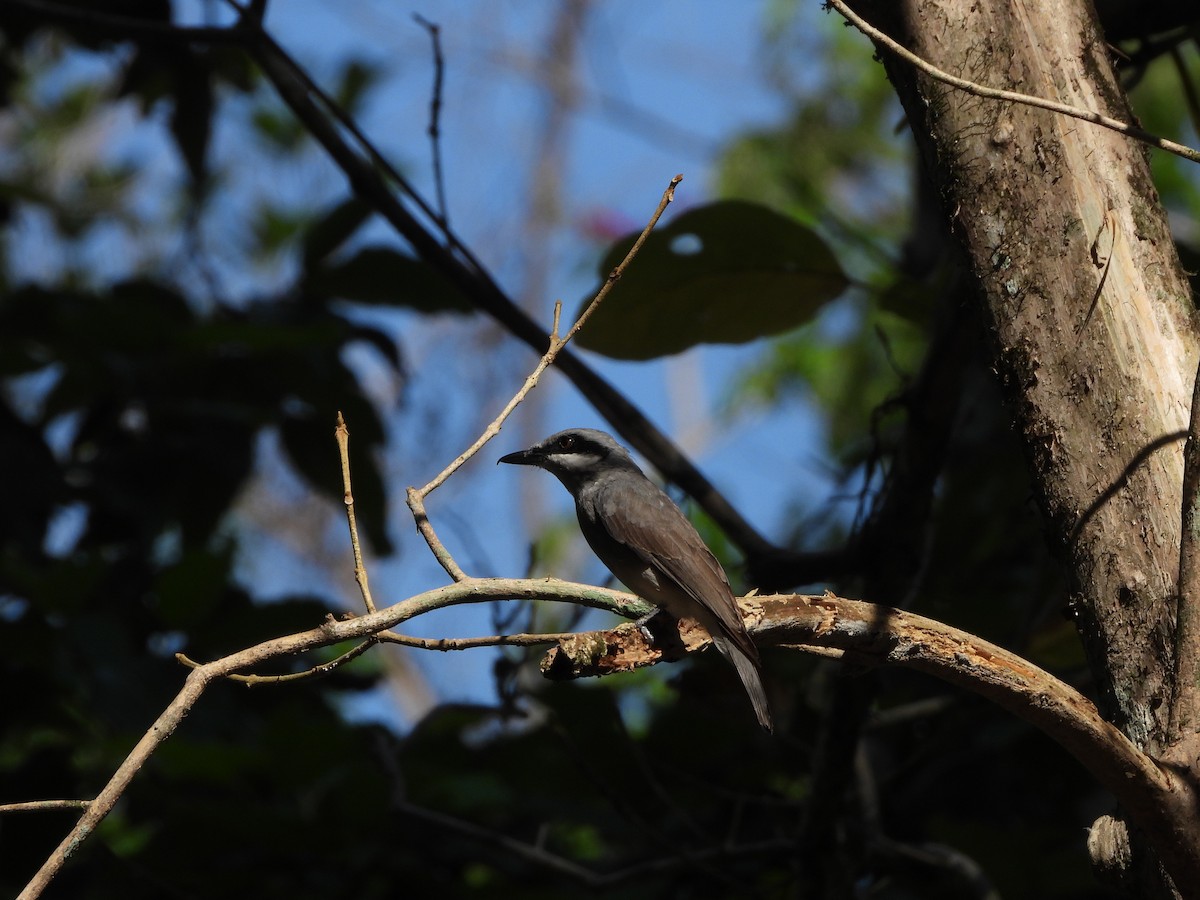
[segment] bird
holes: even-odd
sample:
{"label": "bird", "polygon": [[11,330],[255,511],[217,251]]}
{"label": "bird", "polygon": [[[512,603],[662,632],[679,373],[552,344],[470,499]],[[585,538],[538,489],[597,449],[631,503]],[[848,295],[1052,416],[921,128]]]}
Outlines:
{"label": "bird", "polygon": [[555,475],[574,499],[579,526],[590,548],[620,582],[632,591],[677,619],[688,618],[697,621],[708,633],[719,652],[732,663],[750,699],[759,724],[770,733],[774,727],[762,681],[760,657],[744,623],[725,572],[689,520],[661,488],[646,476],[625,448],[605,431],[574,427],[553,434],[528,449],[501,456],[499,463],[539,467]]}

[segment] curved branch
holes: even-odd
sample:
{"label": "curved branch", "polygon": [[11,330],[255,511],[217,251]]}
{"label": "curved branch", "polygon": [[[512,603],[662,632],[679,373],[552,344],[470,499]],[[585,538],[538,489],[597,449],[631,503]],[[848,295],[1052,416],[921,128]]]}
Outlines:
{"label": "curved branch", "polygon": [[[845,659],[868,665],[896,665],[920,670],[980,695],[1036,726],[1070,753],[1104,785],[1143,828],[1162,839],[1161,846],[1172,845],[1172,874],[1200,873],[1200,843],[1195,835],[1181,833],[1176,825],[1179,807],[1196,803],[1194,793],[1178,774],[1145,754],[1076,689],[1019,656],[985,640],[932,619],[899,610],[827,594],[823,596],[779,595],[748,598],[741,601],[750,631],[763,643],[811,648],[824,655],[839,651]],[[541,666],[548,678],[567,679],[628,670],[680,655],[678,648],[665,650],[650,646],[641,630],[625,624],[611,631],[577,635],[549,651]],[[685,648],[704,644],[705,638],[685,628],[680,634]]]}
{"label": "curved branch", "polygon": [[[1079,759],[1145,829],[1163,838],[1175,876],[1200,870],[1196,836],[1173,831],[1171,811],[1196,800],[1179,777],[1144,754],[1078,691],[1013,653],[960,630],[920,615],[833,596],[776,595],[742,600],[750,629],[763,643],[796,646],[828,655],[832,651],[863,664],[904,666],[924,671],[985,697],[1034,724]],[[140,740],[71,831],[19,896],[24,900],[38,898],[68,858],[107,815],[149,757],[173,731],[211,683],[268,661],[348,640],[370,638],[426,612],[458,604],[513,599],[571,602],[635,618],[647,611],[647,603],[623,592],[551,579],[469,579],[420,594],[374,613],[337,620],[331,617],[316,628],[264,642],[192,669],[179,693]],[[630,623],[609,631],[580,634],[564,640],[548,654],[542,666],[548,677],[561,679],[603,674],[646,666],[704,644],[708,636],[685,621],[681,630],[682,646],[665,651],[648,645],[642,631]]]}
{"label": "curved branch", "polygon": [[321,625],[310,630],[266,641],[192,669],[178,694],[146,732],[68,834],[26,886],[17,900],[31,900],[40,896],[75,850],[94,832],[159,745],[171,735],[211,683],[267,661],[354,639],[368,638],[426,612],[459,604],[509,599],[546,600],[572,602],[634,618],[647,612],[647,603],[623,592],[551,579],[469,579],[415,596],[374,613],[337,620],[331,616]]}

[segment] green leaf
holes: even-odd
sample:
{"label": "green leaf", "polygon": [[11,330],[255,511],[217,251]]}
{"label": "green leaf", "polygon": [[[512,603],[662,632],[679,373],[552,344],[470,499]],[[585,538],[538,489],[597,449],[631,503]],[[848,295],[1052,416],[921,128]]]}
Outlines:
{"label": "green leaf", "polygon": [[[578,336],[579,345],[614,358],[642,360],[673,354],[703,343],[742,343],[793,329],[810,321],[823,304],[839,296],[849,283],[833,254],[815,232],[798,222],[759,205],[741,201],[721,201],[686,212],[650,236],[632,266]],[[636,237],[631,234],[613,246],[599,269],[603,278],[621,261]]]}
{"label": "green leaf", "polygon": [[408,307],[421,312],[471,312],[474,308],[461,291],[428,264],[391,248],[376,246],[365,248],[346,261],[317,270],[306,278],[303,288],[308,294],[326,298],[336,298],[355,302]]}

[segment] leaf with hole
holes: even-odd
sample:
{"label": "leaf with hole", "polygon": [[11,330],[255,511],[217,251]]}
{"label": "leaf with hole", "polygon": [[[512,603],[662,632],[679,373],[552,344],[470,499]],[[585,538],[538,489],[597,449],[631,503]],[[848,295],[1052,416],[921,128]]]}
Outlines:
{"label": "leaf with hole", "polygon": [[[576,339],[582,347],[619,359],[642,360],[674,354],[700,344],[734,344],[784,332],[809,322],[825,303],[839,296],[849,283],[834,255],[815,232],[797,221],[754,203],[730,200],[690,210],[650,235],[638,256]],[[603,278],[617,265],[631,247],[635,236],[631,234],[613,246],[599,269]]]}

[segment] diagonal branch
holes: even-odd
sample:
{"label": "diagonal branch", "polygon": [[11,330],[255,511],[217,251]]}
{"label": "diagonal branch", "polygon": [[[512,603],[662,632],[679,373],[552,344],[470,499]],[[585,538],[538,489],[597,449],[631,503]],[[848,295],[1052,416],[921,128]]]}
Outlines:
{"label": "diagonal branch", "polygon": [[[430,233],[392,192],[372,150],[361,153],[349,144],[333,120],[343,121],[346,115],[310,88],[311,82],[301,67],[264,32],[250,51],[283,100],[344,173],[356,195],[371,205],[410,245],[417,255],[439,271],[516,338],[541,354],[550,346],[543,329],[503,292],[479,262],[464,256],[456,239],[448,247]],[[568,350],[560,354],[555,365],[627,442],[669,479],[693,498],[749,557],[775,553],[775,547],[752,526],[664,434],[619,391]],[[424,210],[430,209],[409,186],[405,192]]]}

